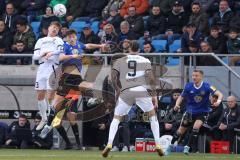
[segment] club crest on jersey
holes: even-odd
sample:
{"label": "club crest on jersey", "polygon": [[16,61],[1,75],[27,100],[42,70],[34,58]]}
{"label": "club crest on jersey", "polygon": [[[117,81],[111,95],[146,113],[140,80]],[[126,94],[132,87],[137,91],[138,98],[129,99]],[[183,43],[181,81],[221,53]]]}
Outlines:
{"label": "club crest on jersey", "polygon": [[73,49],[72,52],[72,54],[77,54],[78,56],[79,52],[78,49]]}
{"label": "club crest on jersey", "polygon": [[195,96],[194,99],[196,103],[198,103],[202,101],[202,97],[200,96]]}

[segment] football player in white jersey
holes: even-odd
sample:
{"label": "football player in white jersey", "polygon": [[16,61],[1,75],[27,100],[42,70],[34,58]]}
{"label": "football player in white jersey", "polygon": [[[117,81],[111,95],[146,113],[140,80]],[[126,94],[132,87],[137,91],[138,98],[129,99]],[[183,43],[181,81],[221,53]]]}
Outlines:
{"label": "football player in white jersey", "polygon": [[[62,25],[58,22],[52,22],[49,27],[48,29],[48,33],[47,37],[46,37],[39,39],[35,45],[34,53],[33,58],[34,60],[38,60],[40,65],[39,65],[36,78],[35,89],[37,92],[38,107],[41,115],[42,119],[38,126],[37,126],[36,130],[41,130],[43,127],[47,122],[47,115],[48,105],[51,105],[51,103],[54,97],[55,93],[55,91],[54,91],[49,83],[49,79],[51,74],[56,72],[55,71],[59,64],[59,54],[63,52],[63,45],[64,43],[62,39],[57,36],[59,31]],[[48,101],[46,99],[47,97]]]}
{"label": "football player in white jersey", "polygon": [[[156,106],[157,108],[158,103],[155,80],[151,67],[151,63],[148,59],[138,55],[139,49],[139,45],[137,41],[130,41],[130,53],[124,56],[124,55],[120,58],[113,58],[113,62],[111,74],[112,82],[116,92],[118,98],[114,113],[114,117],[112,121],[110,126],[108,143],[102,154],[103,157],[107,157],[109,152],[112,148],[112,144],[115,136],[118,129],[118,126],[123,116],[127,115],[131,107],[134,103],[138,105],[143,111],[148,113],[151,127],[155,141],[156,146],[156,150],[159,156],[163,156],[163,151],[160,145],[159,125],[157,117],[155,111]],[[114,57],[120,57],[118,54]]]}

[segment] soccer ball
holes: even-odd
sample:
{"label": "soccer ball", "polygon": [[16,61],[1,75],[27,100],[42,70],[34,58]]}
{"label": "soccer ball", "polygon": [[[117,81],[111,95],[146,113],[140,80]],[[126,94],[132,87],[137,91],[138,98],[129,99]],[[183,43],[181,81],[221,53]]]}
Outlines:
{"label": "soccer ball", "polygon": [[58,4],[54,6],[53,11],[54,15],[58,17],[62,17],[66,15],[67,10],[65,6],[66,5],[60,4]]}

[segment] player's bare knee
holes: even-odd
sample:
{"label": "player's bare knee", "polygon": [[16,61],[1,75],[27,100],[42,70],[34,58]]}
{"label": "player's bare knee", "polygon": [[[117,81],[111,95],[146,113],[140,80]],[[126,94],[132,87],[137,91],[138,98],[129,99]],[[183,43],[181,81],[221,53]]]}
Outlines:
{"label": "player's bare knee", "polygon": [[123,116],[115,115],[114,114],[114,119],[116,119],[120,121],[122,121]]}
{"label": "player's bare knee", "polygon": [[154,109],[148,112],[148,114],[149,118],[157,115],[156,114],[156,113]]}
{"label": "player's bare knee", "polygon": [[200,120],[198,120],[194,123],[193,128],[194,129],[198,129],[199,130],[203,124],[204,123]]}
{"label": "player's bare knee", "polygon": [[45,91],[37,91],[37,100],[40,101],[45,99]]}

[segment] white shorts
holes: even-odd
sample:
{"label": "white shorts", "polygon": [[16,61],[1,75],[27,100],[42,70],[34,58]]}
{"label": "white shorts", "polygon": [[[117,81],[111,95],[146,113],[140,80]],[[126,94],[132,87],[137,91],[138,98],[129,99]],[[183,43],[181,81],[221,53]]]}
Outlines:
{"label": "white shorts", "polygon": [[[39,66],[39,67],[36,78],[35,86],[35,90],[54,90],[53,87],[53,86],[56,82],[53,81],[52,78],[51,79],[49,78],[54,76],[50,76],[55,73],[54,72],[54,71],[52,66],[42,67]],[[54,65],[54,69],[56,69],[56,67],[58,66]]]}
{"label": "white shorts", "polygon": [[144,112],[148,112],[154,109],[154,107],[152,101],[152,97],[150,96],[149,95],[145,87],[139,86],[140,87],[135,87],[130,89],[124,90],[120,95],[118,99],[114,114],[120,116],[122,116],[127,115],[131,108],[134,103],[138,105]]}

